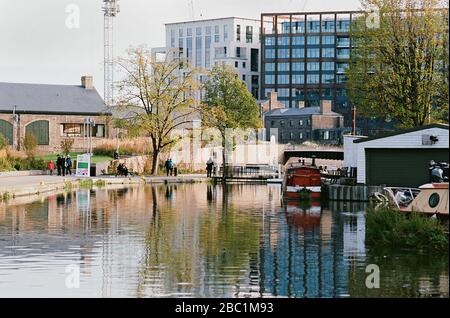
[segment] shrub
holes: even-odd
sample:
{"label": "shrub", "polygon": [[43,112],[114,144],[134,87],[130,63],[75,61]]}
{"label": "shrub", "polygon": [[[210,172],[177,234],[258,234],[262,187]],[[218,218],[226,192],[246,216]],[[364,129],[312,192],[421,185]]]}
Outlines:
{"label": "shrub", "polygon": [[[148,140],[149,139],[141,138],[130,140],[122,140],[119,145],[119,155],[129,155],[127,156],[136,155],[147,155],[151,153],[151,146]],[[94,155],[101,156],[105,156],[114,157],[114,153],[117,149],[117,142],[112,140],[110,141],[106,141],[96,146],[93,150]]]}
{"label": "shrub", "polygon": [[22,141],[22,145],[27,155],[27,157],[31,158],[35,156],[37,145],[37,140],[35,136],[29,133],[27,133],[23,139]]}
{"label": "shrub", "polygon": [[9,171],[13,171],[14,169],[13,165],[11,163],[6,156],[1,156],[0,159],[0,172]]}
{"label": "shrub", "polygon": [[63,139],[65,140],[61,141],[61,145],[60,145],[64,155],[66,156],[69,155],[73,147],[74,142],[75,140],[70,138],[68,139]]}
{"label": "shrub", "polygon": [[366,223],[366,244],[370,247],[398,247],[419,249],[426,250],[448,250],[448,229],[436,219],[431,218],[415,213],[404,213],[386,208],[378,210],[369,209],[367,214]]}
{"label": "shrub", "polygon": [[4,150],[9,146],[9,142],[6,138],[1,132],[0,135],[0,151]]}

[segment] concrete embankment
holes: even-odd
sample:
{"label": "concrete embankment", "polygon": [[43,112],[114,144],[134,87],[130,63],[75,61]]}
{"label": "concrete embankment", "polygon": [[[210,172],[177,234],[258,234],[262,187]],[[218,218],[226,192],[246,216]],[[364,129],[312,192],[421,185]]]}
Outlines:
{"label": "concrete embankment", "polygon": [[85,186],[100,187],[110,185],[156,184],[189,183],[202,182],[208,179],[202,175],[183,175],[175,177],[129,177],[127,178],[103,177],[83,178],[50,176],[26,176],[0,177],[0,201],[24,196],[35,195],[57,191],[76,189]]}
{"label": "concrete embankment", "polygon": [[327,198],[331,201],[346,201],[365,202],[369,201],[370,197],[376,192],[383,192],[383,186],[372,186],[356,185],[352,186],[344,185],[324,185],[323,190]]}

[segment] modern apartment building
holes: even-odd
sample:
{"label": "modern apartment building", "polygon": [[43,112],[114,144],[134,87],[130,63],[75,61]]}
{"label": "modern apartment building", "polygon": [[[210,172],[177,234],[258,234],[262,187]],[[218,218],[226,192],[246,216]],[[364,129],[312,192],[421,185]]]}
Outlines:
{"label": "modern apartment building", "polygon": [[258,99],[260,98],[259,94],[260,88],[260,21],[246,18],[229,17],[225,18],[173,23],[166,24],[166,47],[168,52],[175,52],[182,58],[188,61],[190,65],[207,70],[220,63],[224,63],[235,68],[240,77],[247,85],[250,92]]}
{"label": "modern apartment building", "polygon": [[320,100],[332,100],[333,111],[344,115],[344,126],[351,127],[351,108],[345,87],[346,78],[345,71],[348,67],[352,43],[349,32],[351,23],[362,12],[352,11],[340,12],[284,13],[265,13],[261,15],[262,69],[262,86],[261,93],[264,97],[275,90],[278,94],[278,99],[288,108],[298,108],[300,104],[309,107],[320,107]]}

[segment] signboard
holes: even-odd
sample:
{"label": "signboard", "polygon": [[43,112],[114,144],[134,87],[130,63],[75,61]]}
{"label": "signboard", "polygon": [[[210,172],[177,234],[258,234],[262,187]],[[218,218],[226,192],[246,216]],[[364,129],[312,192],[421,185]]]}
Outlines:
{"label": "signboard", "polygon": [[82,155],[78,155],[77,157],[76,172],[76,176],[83,177],[90,177],[90,164],[91,156],[88,154],[84,154]]}

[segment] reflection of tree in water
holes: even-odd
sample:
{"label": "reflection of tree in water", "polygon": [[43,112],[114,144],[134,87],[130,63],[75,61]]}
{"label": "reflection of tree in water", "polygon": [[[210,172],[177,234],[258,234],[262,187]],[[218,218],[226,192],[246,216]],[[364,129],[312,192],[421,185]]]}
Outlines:
{"label": "reflection of tree in water", "polygon": [[[161,188],[152,187],[152,217],[146,234],[146,247],[138,282],[137,297],[146,295],[147,284],[157,286],[152,292],[162,294],[168,291],[175,291],[197,295],[200,291],[200,285],[211,277],[226,277],[228,283],[238,284],[243,275],[241,270],[248,270],[250,258],[259,247],[259,226],[257,220],[253,217],[238,211],[229,205],[222,206],[218,205],[215,209],[211,209],[207,212],[189,211],[188,204],[184,210],[175,208],[171,208],[171,204],[165,200],[166,188],[160,193]],[[173,189],[177,191],[183,189]],[[227,202],[226,197],[223,202]]]}
{"label": "reflection of tree in water", "polygon": [[[414,250],[395,251],[389,250],[379,250],[375,251],[368,251],[366,264],[376,264],[380,269],[380,289],[368,289],[365,284],[367,274],[364,267],[354,267],[350,268],[349,282],[349,292],[352,297],[374,297],[378,298],[382,297],[393,298],[391,297],[407,298],[411,297],[415,298],[422,297],[449,297],[449,253],[444,253],[443,255],[433,254],[420,254]],[[429,283],[431,276],[436,278],[431,284]]]}

